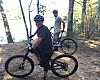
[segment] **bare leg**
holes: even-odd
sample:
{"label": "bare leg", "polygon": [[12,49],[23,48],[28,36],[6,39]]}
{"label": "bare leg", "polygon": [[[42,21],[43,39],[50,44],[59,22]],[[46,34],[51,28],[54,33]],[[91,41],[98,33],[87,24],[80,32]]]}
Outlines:
{"label": "bare leg", "polygon": [[48,71],[44,71],[44,76],[47,76]]}
{"label": "bare leg", "polygon": [[44,75],[43,80],[48,80],[46,79],[48,71],[47,69],[44,69]]}

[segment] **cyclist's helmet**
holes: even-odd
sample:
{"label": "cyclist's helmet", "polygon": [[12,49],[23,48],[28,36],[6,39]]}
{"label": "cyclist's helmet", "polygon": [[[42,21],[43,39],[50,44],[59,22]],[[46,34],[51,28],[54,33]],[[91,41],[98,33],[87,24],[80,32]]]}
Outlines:
{"label": "cyclist's helmet", "polygon": [[44,21],[44,17],[40,15],[36,15],[34,18],[34,21]]}
{"label": "cyclist's helmet", "polygon": [[57,10],[53,10],[53,13],[58,13],[58,11]]}

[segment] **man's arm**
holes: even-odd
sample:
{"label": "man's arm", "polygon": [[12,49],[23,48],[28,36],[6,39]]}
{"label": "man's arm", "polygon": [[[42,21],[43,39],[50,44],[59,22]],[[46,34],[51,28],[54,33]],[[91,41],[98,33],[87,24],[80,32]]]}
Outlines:
{"label": "man's arm", "polygon": [[35,43],[34,43],[32,47],[35,48],[42,42],[42,38],[40,37],[38,37],[38,38]]}
{"label": "man's arm", "polygon": [[65,23],[62,19],[63,27],[63,32],[65,28]]}
{"label": "man's arm", "polygon": [[63,30],[62,28],[63,32],[65,28],[65,23],[63,19],[60,17],[60,20],[63,24]]}

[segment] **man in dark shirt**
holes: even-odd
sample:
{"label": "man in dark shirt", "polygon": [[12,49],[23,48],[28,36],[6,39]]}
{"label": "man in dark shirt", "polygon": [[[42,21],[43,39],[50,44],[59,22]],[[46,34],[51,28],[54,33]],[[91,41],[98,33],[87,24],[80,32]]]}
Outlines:
{"label": "man in dark shirt", "polygon": [[44,17],[40,15],[36,15],[34,19],[34,20],[36,24],[37,28],[36,35],[37,33],[38,38],[34,44],[33,43],[33,47],[40,55],[40,66],[44,68],[44,76],[43,80],[46,80],[46,76],[47,76],[48,69],[50,69],[50,67],[49,62],[53,53],[52,47],[52,43],[51,34],[48,28],[44,25],[43,26]]}

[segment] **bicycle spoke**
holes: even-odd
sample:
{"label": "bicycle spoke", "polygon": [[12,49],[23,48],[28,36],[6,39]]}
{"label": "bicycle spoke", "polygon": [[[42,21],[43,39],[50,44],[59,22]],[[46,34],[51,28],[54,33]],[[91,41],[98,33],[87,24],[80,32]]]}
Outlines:
{"label": "bicycle spoke", "polygon": [[[15,55],[17,56],[13,56],[7,60],[5,64],[5,68],[8,74],[10,74],[12,76],[20,78],[23,77],[27,76],[32,72],[34,68],[34,64],[30,58],[28,57],[24,57],[24,55]],[[23,63],[24,58],[26,58],[24,62]]]}
{"label": "bicycle spoke", "polygon": [[61,43],[61,48],[64,53],[72,54],[75,53],[77,49],[77,45],[75,41],[71,39],[64,39]]}
{"label": "bicycle spoke", "polygon": [[[22,62],[23,62],[23,58],[21,62],[21,59],[20,58],[20,63],[17,59],[17,62],[13,60],[9,65],[9,67],[8,67],[10,72],[12,72],[14,74],[20,74],[27,73],[28,72],[30,68],[29,65],[30,65],[29,62],[25,61],[24,66],[23,64],[24,69],[19,69],[21,63]],[[11,65],[12,65],[12,66],[11,67]],[[10,69],[11,69],[11,70],[10,71]]]}

